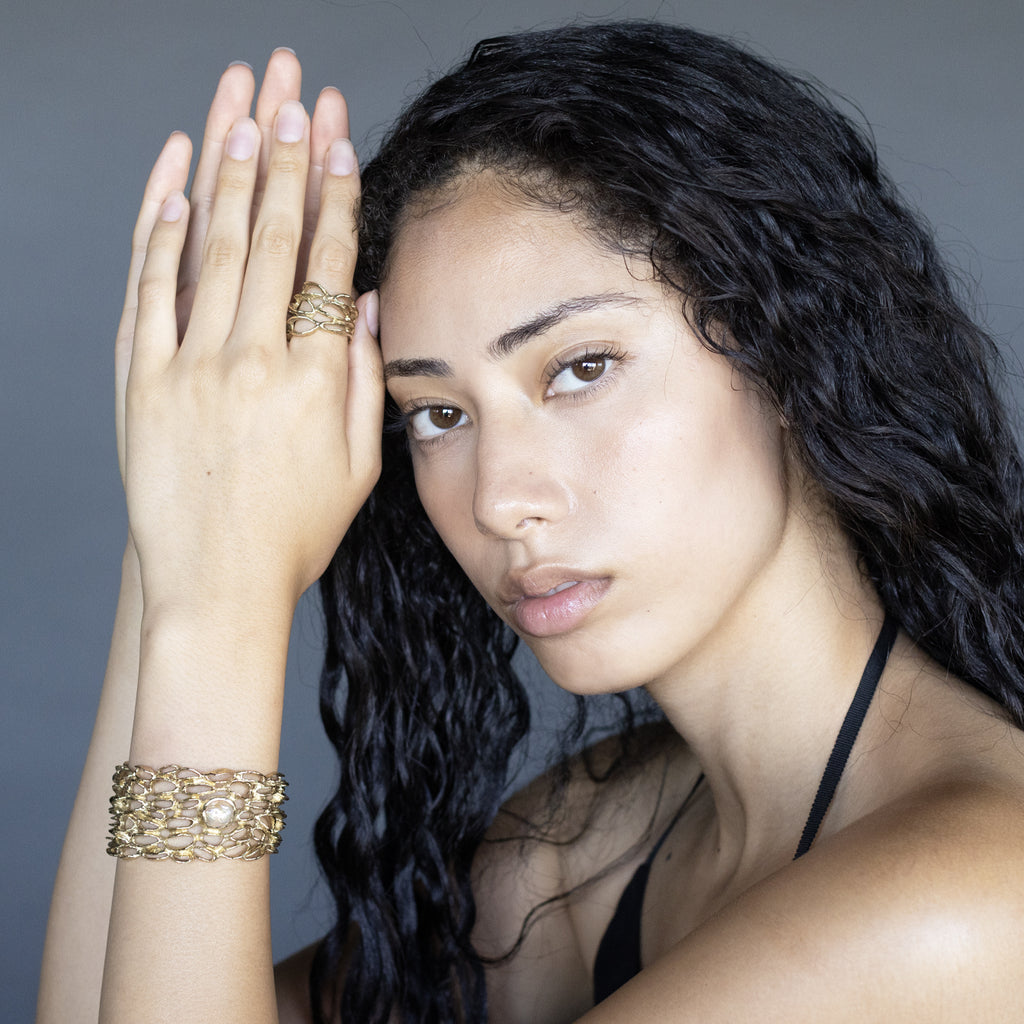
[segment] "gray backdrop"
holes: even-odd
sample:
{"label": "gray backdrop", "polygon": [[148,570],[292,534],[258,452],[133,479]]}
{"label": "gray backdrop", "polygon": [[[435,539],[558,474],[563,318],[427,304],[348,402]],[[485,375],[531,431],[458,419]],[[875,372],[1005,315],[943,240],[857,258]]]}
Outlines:
{"label": "gray backdrop", "polygon": [[[30,1019],[49,894],[102,675],[126,522],[113,444],[111,343],[120,305],[130,229],[148,167],[171,128],[200,133],[206,103],[221,68],[235,58],[260,66],[274,44],[292,45],[306,64],[307,101],[326,83],[342,87],[350,101],[355,139],[364,159],[405,98],[484,36],[579,17],[660,17],[734,35],[791,68],[805,70],[857,102],[876,132],[885,163],[935,225],[960,266],[980,284],[981,314],[1004,343],[1015,367],[1024,348],[1024,111],[1020,58],[1024,43],[1024,4],[1017,0],[691,0],[454,0],[345,3],[322,0],[41,0],[20,4],[2,0],[0,81],[3,355],[0,371],[0,439],[4,481],[0,624],[3,676],[3,892],[0,964],[5,1020]],[[320,640],[314,606],[299,607],[291,659],[281,764],[292,779],[288,837],[275,864],[275,955],[282,956],[316,937],[326,920],[306,836],[326,790],[328,755],[314,712]]]}

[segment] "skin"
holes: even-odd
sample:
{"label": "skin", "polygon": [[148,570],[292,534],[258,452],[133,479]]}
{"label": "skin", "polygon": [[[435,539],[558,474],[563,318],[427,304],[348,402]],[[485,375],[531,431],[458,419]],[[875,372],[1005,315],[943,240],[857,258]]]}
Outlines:
{"label": "skin", "polygon": [[[320,573],[377,476],[382,399],[375,295],[360,300],[361,317],[348,347],[327,334],[287,347],[281,326],[297,279],[314,278],[333,291],[350,290],[355,248],[353,217],[358,181],[344,101],[336,89],[322,91],[311,119],[297,103],[302,72],[292,52],[274,52],[250,120],[255,84],[249,67],[234,65],[223,75],[211,107],[190,201],[184,199],[192,144],[179,132],[170,137],[150,174],[134,234],[125,303],[115,347],[117,440],[131,523],[115,630],[97,721],[55,885],[37,1011],[39,1022],[202,1019],[273,1021],[278,1019],[270,953],[267,863],[221,862],[202,876],[165,870],[169,865],[112,860],[104,853],[110,768],[127,757],[135,763],[237,764],[275,770],[286,647],[295,600]],[[184,517],[168,529],[165,509],[178,508]],[[237,969],[211,972],[208,965],[229,960]],[[309,526],[299,538],[291,525],[298,520]],[[258,567],[250,552],[264,551]]]}
{"label": "skin", "polygon": [[[857,570],[855,554],[788,453],[784,427],[724,358],[706,351],[684,321],[681,298],[652,279],[648,269],[607,251],[568,216],[528,205],[493,172],[476,172],[409,212],[399,233],[382,291],[382,348],[389,391],[410,420],[413,463],[423,505],[451,551],[492,607],[514,627],[559,685],[583,694],[646,685],[679,735],[640,774],[604,789],[577,778],[563,837],[584,836],[561,847],[528,841],[484,846],[478,862],[479,945],[493,955],[510,948],[532,906],[592,877],[622,855],[627,862],[537,924],[519,957],[491,974],[491,1012],[498,1021],[567,1021],[586,1013],[597,944],[630,875],[702,770],[708,779],[656,860],[645,900],[642,975],[584,1018],[588,1021],[882,1020],[1015,1019],[1022,888],[1005,884],[1007,865],[1020,861],[1020,734],[996,717],[997,711],[900,638],[815,850],[795,865],[791,859],[825,762],[881,624],[880,602]],[[582,578],[591,589],[577,612],[548,633],[547,617],[522,613],[522,594]],[[543,788],[519,797],[517,816],[543,817]],[[496,822],[493,837],[517,835],[516,815]],[[513,351],[494,352],[502,336],[519,341]]]}
{"label": "skin", "polygon": [[[778,557],[795,511],[782,465],[782,429],[724,360],[711,357],[681,321],[678,298],[650,279],[649,272],[601,251],[564,216],[514,207],[487,178],[468,185],[454,206],[408,222],[394,250],[394,269],[382,291],[384,354],[389,389],[403,411],[442,401],[462,411],[460,424],[439,434],[426,410],[413,418],[413,461],[421,500],[444,541],[496,612],[519,629],[552,677],[572,692],[605,692],[635,687],[664,676],[707,646],[753,585]],[[524,570],[545,590],[584,574],[608,590],[580,625],[545,637],[531,635],[505,591]],[[592,300],[502,358],[490,355],[486,341],[580,296]],[[451,376],[399,376],[422,353],[450,368]],[[484,268],[501,286],[483,291],[473,285],[474,268]],[[606,369],[591,383],[579,378],[590,354]],[[432,288],[440,301],[424,303]]]}
{"label": "skin", "polygon": [[[307,950],[271,971],[266,861],[194,867],[110,860],[102,853],[110,766],[128,755],[131,762],[276,767],[287,634],[297,597],[319,575],[378,474],[384,367],[392,396],[410,413],[417,486],[431,519],[485,598],[518,630],[559,684],[580,693],[647,685],[672,727],[628,777],[597,787],[578,769],[552,845],[520,836],[516,822],[543,812],[543,782],[517,796],[490,835],[520,841],[483,844],[475,868],[479,949],[500,955],[536,903],[614,868],[537,923],[518,957],[488,973],[494,1021],[1017,1020],[1024,977],[1020,923],[1024,916],[1024,775],[1017,731],[900,637],[814,851],[794,865],[791,855],[824,763],[883,617],[848,545],[789,456],[785,427],[720,357],[703,350],[686,325],[679,298],[607,250],[568,217],[525,206],[492,174],[472,175],[408,213],[381,296],[381,346],[376,345],[377,296],[364,296],[350,345],[324,334],[286,344],[280,327],[296,282],[310,278],[337,292],[351,288],[357,182],[341,95],[325,90],[310,120],[298,105],[299,62],[285,50],[272,57],[252,122],[247,115],[256,88],[247,67],[229,68],[214,98],[190,203],[183,196],[191,145],[172,135],[151,176],[136,229],[125,308],[117,343],[118,439],[131,525],[112,651],[97,724],[57,883],[41,987],[39,1021],[309,1020]],[[707,779],[655,861],[644,909],[642,974],[596,1009],[588,998],[594,951],[627,879],[702,771]]]}

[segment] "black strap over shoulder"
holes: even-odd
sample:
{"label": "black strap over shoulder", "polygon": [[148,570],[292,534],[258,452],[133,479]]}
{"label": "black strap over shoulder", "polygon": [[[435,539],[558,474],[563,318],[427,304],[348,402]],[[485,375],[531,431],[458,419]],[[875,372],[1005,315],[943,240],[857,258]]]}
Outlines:
{"label": "black strap over shoulder", "polygon": [[[623,892],[611,921],[599,945],[594,965],[594,1002],[599,1003],[642,970],[640,937],[643,903],[651,865],[658,851],[683,812],[703,778],[702,773],[690,793],[644,861],[638,868]],[[839,782],[867,713],[898,632],[898,622],[888,614],[866,665],[859,684],[841,727],[821,780],[794,858],[799,858],[811,848],[834,796]]]}
{"label": "black strap over shoulder", "polygon": [[642,967],[640,932],[644,897],[651,866],[659,850],[689,804],[704,778],[701,773],[677,811],[643,862],[637,869],[621,895],[612,918],[600,942],[594,962],[594,1000],[596,1005],[640,972]]}
{"label": "black strap over shoulder", "polygon": [[799,843],[794,859],[799,858],[811,848],[830,805],[875,692],[881,675],[895,641],[899,623],[888,613],[881,631],[864,670],[861,680],[841,727],[821,780]]}

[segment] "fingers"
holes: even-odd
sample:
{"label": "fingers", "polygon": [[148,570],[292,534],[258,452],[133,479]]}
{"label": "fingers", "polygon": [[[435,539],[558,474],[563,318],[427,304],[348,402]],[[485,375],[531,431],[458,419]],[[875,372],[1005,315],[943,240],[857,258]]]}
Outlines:
{"label": "fingers", "polygon": [[179,333],[183,334],[191,308],[194,289],[198,280],[204,246],[227,136],[233,124],[240,118],[249,114],[255,89],[255,79],[248,65],[239,62],[228,67],[221,77],[207,116],[202,147],[190,194],[191,215],[187,240],[181,263],[179,282]]}
{"label": "fingers", "polygon": [[294,52],[287,48],[282,47],[275,50],[269,59],[257,101],[255,119],[260,128],[262,137],[261,155],[254,198],[254,209],[258,209],[261,203],[268,169],[275,121],[281,105],[287,101],[300,99],[302,73],[300,63]]}
{"label": "fingers", "polygon": [[[312,117],[309,176],[307,186],[303,225],[303,238],[298,260],[300,270],[308,264],[310,245],[316,228],[327,153],[332,143],[337,139],[350,137],[349,117],[346,103],[340,92],[331,86],[320,92]],[[300,275],[296,280],[296,291],[301,284],[303,279]]]}
{"label": "fingers", "polygon": [[187,181],[192,149],[190,140],[183,133],[177,132],[170,136],[156,162],[147,183],[132,239],[132,249],[124,305],[117,333],[115,348],[115,408],[119,461],[123,477],[124,467],[124,401],[136,327],[138,304],[139,283],[151,236],[163,201],[171,192],[183,190]]}
{"label": "fingers", "polygon": [[[222,78],[207,120],[206,136],[194,187],[194,201],[178,275],[195,294],[189,297],[189,330],[182,351],[201,354],[231,340],[238,346],[280,346],[285,308],[295,289],[297,260],[308,268],[301,278],[315,280],[331,293],[350,292],[356,253],[355,212],[359,186],[354,150],[347,138],[348,112],[342,95],[331,87],[320,93],[312,123],[295,97],[301,83],[300,65],[292,52],[281,49],[272,54],[258,100],[255,121],[241,116],[226,133],[225,120],[250,104],[254,85],[249,66],[233,65]],[[155,326],[162,313],[165,291],[157,286],[171,260],[169,242],[153,250],[145,286],[150,299],[148,314],[158,350],[165,340]],[[152,228],[156,215],[153,202],[147,225]],[[153,238],[171,237],[166,230]],[[264,131],[272,136],[261,144]]]}
{"label": "fingers", "polygon": [[351,292],[357,249],[356,211],[359,194],[359,177],[355,152],[351,142],[346,138],[336,138],[326,154],[325,170],[321,187],[318,219],[309,254],[307,277],[319,283],[332,292]]}
{"label": "fingers", "polygon": [[192,151],[191,141],[182,132],[175,132],[169,137],[153,167],[146,185],[140,210],[133,233],[131,254],[124,306],[118,330],[118,349],[126,347],[129,359],[132,336],[134,331],[138,296],[138,285],[152,232],[163,201],[170,192],[184,189],[187,180]]}
{"label": "fingers", "polygon": [[379,298],[376,290],[362,295],[357,303],[360,313],[348,352],[348,378],[346,416],[346,430],[351,458],[356,458],[360,452],[363,457],[375,461],[371,468],[375,477],[379,470],[381,436],[385,394],[381,353],[377,339],[379,320]]}
{"label": "fingers", "polygon": [[189,205],[182,191],[176,190],[167,195],[160,207],[150,238],[138,285],[138,308],[131,364],[131,376],[146,375],[168,363],[178,351],[178,336],[175,309],[177,276],[187,228]]}
{"label": "fingers", "polygon": [[232,337],[233,343],[279,350],[282,344],[286,308],[293,292],[296,260],[301,240],[304,202],[308,169],[310,124],[302,105],[290,99],[281,105],[274,122],[274,135],[271,143],[265,191],[253,230],[236,324]]}
{"label": "fingers", "polygon": [[[332,142],[326,154],[319,201],[319,214],[303,278],[319,285],[329,294],[350,294],[357,251],[355,213],[359,190],[359,179],[355,153],[351,143],[347,138],[339,138]],[[318,330],[306,336],[293,340],[292,351],[297,358],[317,359],[326,356],[330,365],[345,371],[345,362],[334,349],[344,344],[342,337],[325,330]]]}
{"label": "fingers", "polygon": [[[179,336],[183,336],[191,313],[194,293],[198,282],[208,227],[212,212],[227,135],[238,118],[248,117],[255,92],[255,81],[251,67],[237,61],[225,71],[221,78],[207,117],[203,144],[190,196],[192,210],[185,250],[180,268],[178,306]],[[301,85],[301,68],[293,51],[283,48],[274,51],[269,59],[257,104],[257,121],[264,139],[269,142],[272,123],[280,104],[289,99],[298,99]],[[262,197],[268,146],[261,145],[261,160],[252,199],[252,217]]]}
{"label": "fingers", "polygon": [[201,258],[202,271],[197,283],[191,316],[187,347],[191,353],[197,354],[219,347],[229,334],[234,323],[248,256],[252,197],[256,180],[260,145],[260,131],[254,120],[244,116],[236,121],[227,136]]}
{"label": "fingers", "polygon": [[[359,316],[350,340],[322,330],[292,340],[289,347],[290,358],[299,363],[327,365],[345,399],[345,425],[350,463],[356,472],[374,478],[379,471],[381,429],[384,401],[383,371],[377,338],[378,322],[378,295],[373,291],[358,299]],[[320,285],[329,293],[351,293],[357,250],[356,210],[359,194],[359,176],[355,152],[348,138],[334,138],[325,154],[316,230],[311,243],[305,278]]]}

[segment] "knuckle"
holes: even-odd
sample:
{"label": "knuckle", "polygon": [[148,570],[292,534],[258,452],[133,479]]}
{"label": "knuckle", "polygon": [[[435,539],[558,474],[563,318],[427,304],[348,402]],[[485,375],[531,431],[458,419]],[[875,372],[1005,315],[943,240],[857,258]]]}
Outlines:
{"label": "knuckle", "polygon": [[371,385],[382,395],[386,386],[383,365],[378,357],[367,369],[367,376]]}
{"label": "knuckle", "polygon": [[203,193],[190,195],[190,203],[193,213],[193,219],[205,220],[209,218],[212,212],[214,204],[214,195],[208,191]]}
{"label": "knuckle", "polygon": [[138,286],[138,300],[140,306],[156,304],[163,300],[165,292],[165,283],[155,275],[144,273],[140,278]]}
{"label": "knuckle", "polygon": [[144,257],[148,247],[150,238],[152,234],[152,227],[148,225],[139,225],[133,232],[131,243],[131,254],[133,258]]}
{"label": "knuckle", "polygon": [[322,270],[329,279],[343,279],[351,274],[356,252],[356,242],[354,236],[347,240],[340,236],[332,234],[315,239],[310,254],[310,265]]}
{"label": "knuckle", "polygon": [[271,168],[274,172],[286,175],[301,174],[305,175],[307,168],[307,160],[300,147],[278,148],[271,159]]}
{"label": "knuckle", "polygon": [[242,261],[244,254],[242,246],[234,239],[220,235],[207,238],[203,259],[203,263],[215,269],[222,269],[236,266]]}
{"label": "knuckle", "polygon": [[355,223],[358,218],[360,202],[360,195],[359,188],[346,180],[334,182],[334,187],[326,191],[322,203],[332,216],[347,220]]}
{"label": "knuckle", "polygon": [[335,374],[331,373],[327,365],[318,360],[310,360],[303,369],[302,378],[302,384],[305,391],[317,393],[327,391],[333,391]]}
{"label": "knuckle", "polygon": [[147,239],[133,242],[130,254],[130,266],[137,268],[144,266],[145,260],[148,253],[148,237]]}
{"label": "knuckle", "polygon": [[291,226],[280,221],[272,220],[258,226],[253,242],[253,248],[255,252],[274,257],[289,257],[295,254],[297,243],[297,233]]}
{"label": "knuckle", "polygon": [[[217,189],[218,197],[227,198],[248,197],[252,191],[252,183],[251,176],[232,168],[223,170],[219,179]],[[214,197],[209,197],[206,212],[210,212],[215,203]]]}
{"label": "knuckle", "polygon": [[259,346],[249,346],[235,359],[231,369],[231,379],[236,390],[243,394],[250,394],[262,391],[267,387],[273,374],[274,358],[268,350]]}
{"label": "knuckle", "polygon": [[336,231],[342,234],[350,234],[355,237],[359,211],[358,202],[350,193],[340,194],[335,192],[324,197],[321,203],[321,217],[334,227]]}

